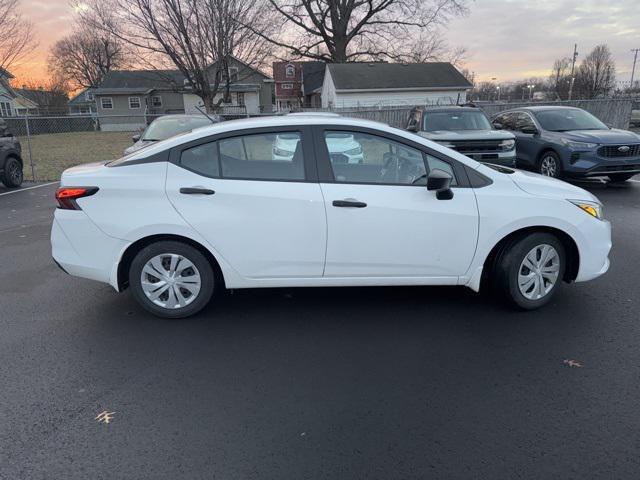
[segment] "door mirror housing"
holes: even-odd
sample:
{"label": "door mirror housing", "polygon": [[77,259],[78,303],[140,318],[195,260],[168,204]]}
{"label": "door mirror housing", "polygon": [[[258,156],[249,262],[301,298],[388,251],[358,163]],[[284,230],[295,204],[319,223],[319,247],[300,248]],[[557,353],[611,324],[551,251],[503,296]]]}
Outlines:
{"label": "door mirror housing", "polygon": [[432,191],[436,191],[436,198],[439,200],[449,200],[453,198],[453,192],[450,187],[453,178],[449,173],[439,169],[432,169],[428,175],[427,180],[427,190]]}
{"label": "door mirror housing", "polygon": [[493,122],[492,126],[493,124],[494,129],[498,130],[502,130],[504,127],[502,123],[498,122]]}
{"label": "door mirror housing", "polygon": [[136,134],[132,136],[132,140],[134,144],[135,143],[139,141],[141,137],[141,134]]}
{"label": "door mirror housing", "polygon": [[530,134],[534,135],[539,133],[537,128],[534,126],[530,125],[528,126],[522,126],[524,127],[520,128],[520,132],[524,134]]}

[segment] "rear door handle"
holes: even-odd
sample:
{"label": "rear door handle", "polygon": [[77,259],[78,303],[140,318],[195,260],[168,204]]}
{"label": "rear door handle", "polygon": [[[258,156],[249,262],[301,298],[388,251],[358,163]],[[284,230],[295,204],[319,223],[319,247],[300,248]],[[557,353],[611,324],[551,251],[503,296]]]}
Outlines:
{"label": "rear door handle", "polygon": [[200,187],[184,187],[179,190],[181,194],[199,194],[210,195],[215,194],[215,191],[213,190]]}
{"label": "rear door handle", "polygon": [[359,208],[363,208],[367,206],[367,204],[363,202],[352,200],[334,200],[332,203],[333,206],[338,207],[346,207]]}

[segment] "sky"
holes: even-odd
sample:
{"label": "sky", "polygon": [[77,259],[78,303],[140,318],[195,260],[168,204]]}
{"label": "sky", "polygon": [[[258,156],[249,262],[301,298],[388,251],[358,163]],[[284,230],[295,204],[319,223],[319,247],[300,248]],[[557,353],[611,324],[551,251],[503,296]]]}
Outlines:
{"label": "sky", "polygon": [[[496,78],[497,83],[537,76],[547,77],[555,58],[572,55],[574,42],[578,44],[579,61],[598,43],[608,43],[616,59],[618,80],[629,80],[633,59],[632,48],[640,48],[640,0],[471,0],[470,12],[466,17],[453,20],[444,32],[450,44],[465,47],[469,54],[465,66],[476,74],[476,79],[480,81]],[[47,77],[46,60],[48,51],[52,44],[70,31],[74,12],[68,0],[21,0],[23,13],[34,25],[39,47],[28,62],[13,70],[19,80],[43,80]],[[636,73],[640,76],[640,61]]]}

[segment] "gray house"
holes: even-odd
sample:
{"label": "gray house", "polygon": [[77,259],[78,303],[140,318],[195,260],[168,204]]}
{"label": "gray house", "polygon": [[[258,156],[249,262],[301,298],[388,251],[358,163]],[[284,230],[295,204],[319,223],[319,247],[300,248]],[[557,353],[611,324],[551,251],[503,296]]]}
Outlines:
{"label": "gray house", "polygon": [[96,114],[97,110],[94,92],[95,92],[95,88],[85,88],[74,96],[68,102],[69,113],[73,115],[91,115]]}
{"label": "gray house", "polygon": [[[183,75],[177,70],[132,70],[128,71],[111,71],[104,78],[102,82],[93,92],[102,130],[111,131],[132,131],[142,128],[156,116],[175,113],[197,113],[196,107],[202,104],[202,100],[192,92]],[[232,103],[224,104],[223,109],[235,114],[253,114],[271,110],[273,83],[271,79],[256,69],[250,67],[237,59],[231,59],[229,71],[231,81],[230,90]],[[210,67],[211,75],[215,75],[215,64]]]}

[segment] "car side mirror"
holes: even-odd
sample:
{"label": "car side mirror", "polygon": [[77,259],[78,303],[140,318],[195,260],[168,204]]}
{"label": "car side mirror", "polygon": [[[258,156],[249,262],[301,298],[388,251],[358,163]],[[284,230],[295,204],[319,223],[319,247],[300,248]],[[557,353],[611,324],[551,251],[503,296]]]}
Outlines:
{"label": "car side mirror", "polygon": [[520,129],[520,132],[526,134],[530,134],[534,135],[539,133],[537,128],[534,126],[525,126]]}
{"label": "car side mirror", "polygon": [[453,178],[449,173],[439,169],[434,169],[429,172],[427,179],[427,190],[436,192],[436,198],[439,200],[449,200],[453,198],[453,192],[450,187]]}
{"label": "car side mirror", "polygon": [[135,143],[139,141],[141,137],[141,135],[140,134],[136,134],[132,136],[132,140],[134,144]]}
{"label": "car side mirror", "polygon": [[502,123],[498,122],[493,122],[492,126],[493,124],[494,129],[498,130],[502,130],[504,127]]}
{"label": "car side mirror", "polygon": [[412,123],[414,124],[409,124],[406,128],[407,131],[414,132],[418,132],[418,127],[416,123]]}

